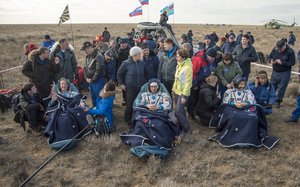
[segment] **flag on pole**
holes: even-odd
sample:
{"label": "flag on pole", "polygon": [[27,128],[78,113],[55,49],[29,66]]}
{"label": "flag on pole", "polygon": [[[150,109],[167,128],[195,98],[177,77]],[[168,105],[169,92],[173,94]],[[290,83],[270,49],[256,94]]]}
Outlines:
{"label": "flag on pole", "polygon": [[59,17],[59,21],[58,25],[59,25],[69,20],[70,18],[69,10],[68,5],[67,5],[64,10],[60,18]]}
{"label": "flag on pole", "polygon": [[129,13],[129,17],[130,17],[136,16],[143,15],[142,6],[137,7],[136,9]]}
{"label": "flag on pole", "polygon": [[139,0],[139,1],[143,7],[144,4],[145,5],[149,5],[149,0]]}
{"label": "flag on pole", "polygon": [[163,13],[165,10],[167,12],[167,16],[169,16],[173,14],[174,14],[174,2],[170,4],[161,10],[160,13]]}

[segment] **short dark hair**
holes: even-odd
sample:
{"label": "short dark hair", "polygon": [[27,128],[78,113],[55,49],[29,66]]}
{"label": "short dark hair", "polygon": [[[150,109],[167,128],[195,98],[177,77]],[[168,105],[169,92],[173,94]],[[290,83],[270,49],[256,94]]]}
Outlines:
{"label": "short dark hair", "polygon": [[250,36],[248,34],[245,34],[241,37],[247,38],[245,39],[250,40]]}
{"label": "short dark hair", "polygon": [[39,50],[39,55],[40,55],[46,52],[47,51],[49,51],[49,49],[45,47],[40,47]]}
{"label": "short dark hair", "polygon": [[31,90],[33,86],[36,86],[32,83],[26,83],[21,90],[21,94],[22,93],[24,94]]}
{"label": "short dark hair", "polygon": [[164,43],[166,43],[174,45],[174,41],[170,38],[166,38],[164,41]]}
{"label": "short dark hair", "polygon": [[58,43],[61,44],[62,44],[66,41],[68,40],[65,38],[63,38],[59,40]]}
{"label": "short dark hair", "polygon": [[233,59],[232,54],[230,53],[225,53],[223,56],[223,60],[226,61],[230,61],[228,60],[232,61]]}
{"label": "short dark hair", "polygon": [[259,70],[257,74],[263,74],[267,75],[267,72],[264,70],[260,70],[260,72]]}
{"label": "short dark hair", "polygon": [[177,54],[183,58],[185,59],[189,57],[189,55],[188,51],[184,49],[181,49],[177,51]]}

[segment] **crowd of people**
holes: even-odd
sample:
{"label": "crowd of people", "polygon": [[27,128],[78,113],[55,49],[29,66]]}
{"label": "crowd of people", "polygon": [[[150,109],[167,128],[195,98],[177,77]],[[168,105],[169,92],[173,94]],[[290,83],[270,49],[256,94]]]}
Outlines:
{"label": "crowd of people", "polygon": [[[88,87],[93,106],[82,105],[83,110],[87,113],[94,116],[105,116],[113,129],[115,127],[114,122],[113,107],[117,85],[122,91],[122,106],[126,107],[124,113],[124,121],[131,129],[134,106],[142,106],[151,111],[163,111],[170,112],[175,102],[175,115],[182,134],[192,134],[190,120],[195,121],[198,117],[203,125],[208,125],[213,115],[220,105],[227,104],[239,109],[255,104],[261,105],[266,116],[273,113],[273,104],[278,108],[282,107],[282,103],[291,75],[291,70],[296,60],[293,48],[296,40],[295,35],[291,32],[288,40],[282,39],[278,40],[269,56],[273,70],[270,80],[266,71],[262,70],[258,71],[255,80],[248,79],[251,72],[251,62],[256,62],[258,58],[254,45],[255,39],[251,33],[243,34],[243,30],[237,35],[231,30],[223,36],[218,36],[215,31],[206,35],[202,41],[194,44],[192,29],[182,35],[179,41],[180,46],[171,38],[167,38],[163,30],[158,30],[154,33],[145,31],[141,33],[138,39],[133,40],[135,33],[134,29],[124,37],[116,37],[112,42],[110,32],[105,28],[103,33],[94,40],[84,42],[80,50],[84,51],[86,55],[82,68],[79,68],[74,50],[65,37],[55,42],[49,35],[45,35],[45,39],[39,47],[31,43],[24,45],[25,60],[22,70],[23,75],[29,78],[29,83],[25,84],[22,90],[20,104],[21,108],[27,112],[30,128],[38,129],[47,123],[43,113],[47,107],[56,102],[58,93],[69,98],[76,96],[83,89]],[[300,115],[299,108],[300,102],[298,97],[298,106],[288,121],[296,123]],[[163,13],[161,19],[161,25],[165,26],[171,30],[171,26],[166,24],[167,18]],[[148,91],[141,93],[141,88],[147,82],[149,87]],[[49,102],[45,102],[42,98],[51,98]],[[161,91],[161,83],[164,88],[164,92]],[[297,56],[300,58],[300,51]]]}

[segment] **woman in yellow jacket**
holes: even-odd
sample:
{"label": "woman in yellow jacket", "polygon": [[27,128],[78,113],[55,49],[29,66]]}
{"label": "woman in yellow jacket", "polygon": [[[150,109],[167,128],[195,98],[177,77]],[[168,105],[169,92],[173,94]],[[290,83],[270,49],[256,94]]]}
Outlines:
{"label": "woman in yellow jacket", "polygon": [[192,86],[192,74],[193,72],[192,67],[192,63],[190,58],[188,58],[189,54],[185,49],[182,49],[177,51],[177,64],[174,84],[172,89],[175,95],[175,100],[176,104],[175,115],[178,121],[179,125],[184,133],[190,133],[191,131],[189,123],[186,117],[186,113],[185,108],[188,98],[190,95],[190,90]]}

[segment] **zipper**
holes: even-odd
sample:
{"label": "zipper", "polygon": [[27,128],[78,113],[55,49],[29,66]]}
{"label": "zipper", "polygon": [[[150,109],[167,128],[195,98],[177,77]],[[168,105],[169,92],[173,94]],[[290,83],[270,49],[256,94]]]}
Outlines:
{"label": "zipper", "polygon": [[136,68],[137,68],[138,80],[138,86],[139,84],[139,69],[137,63],[139,62],[135,62]]}

